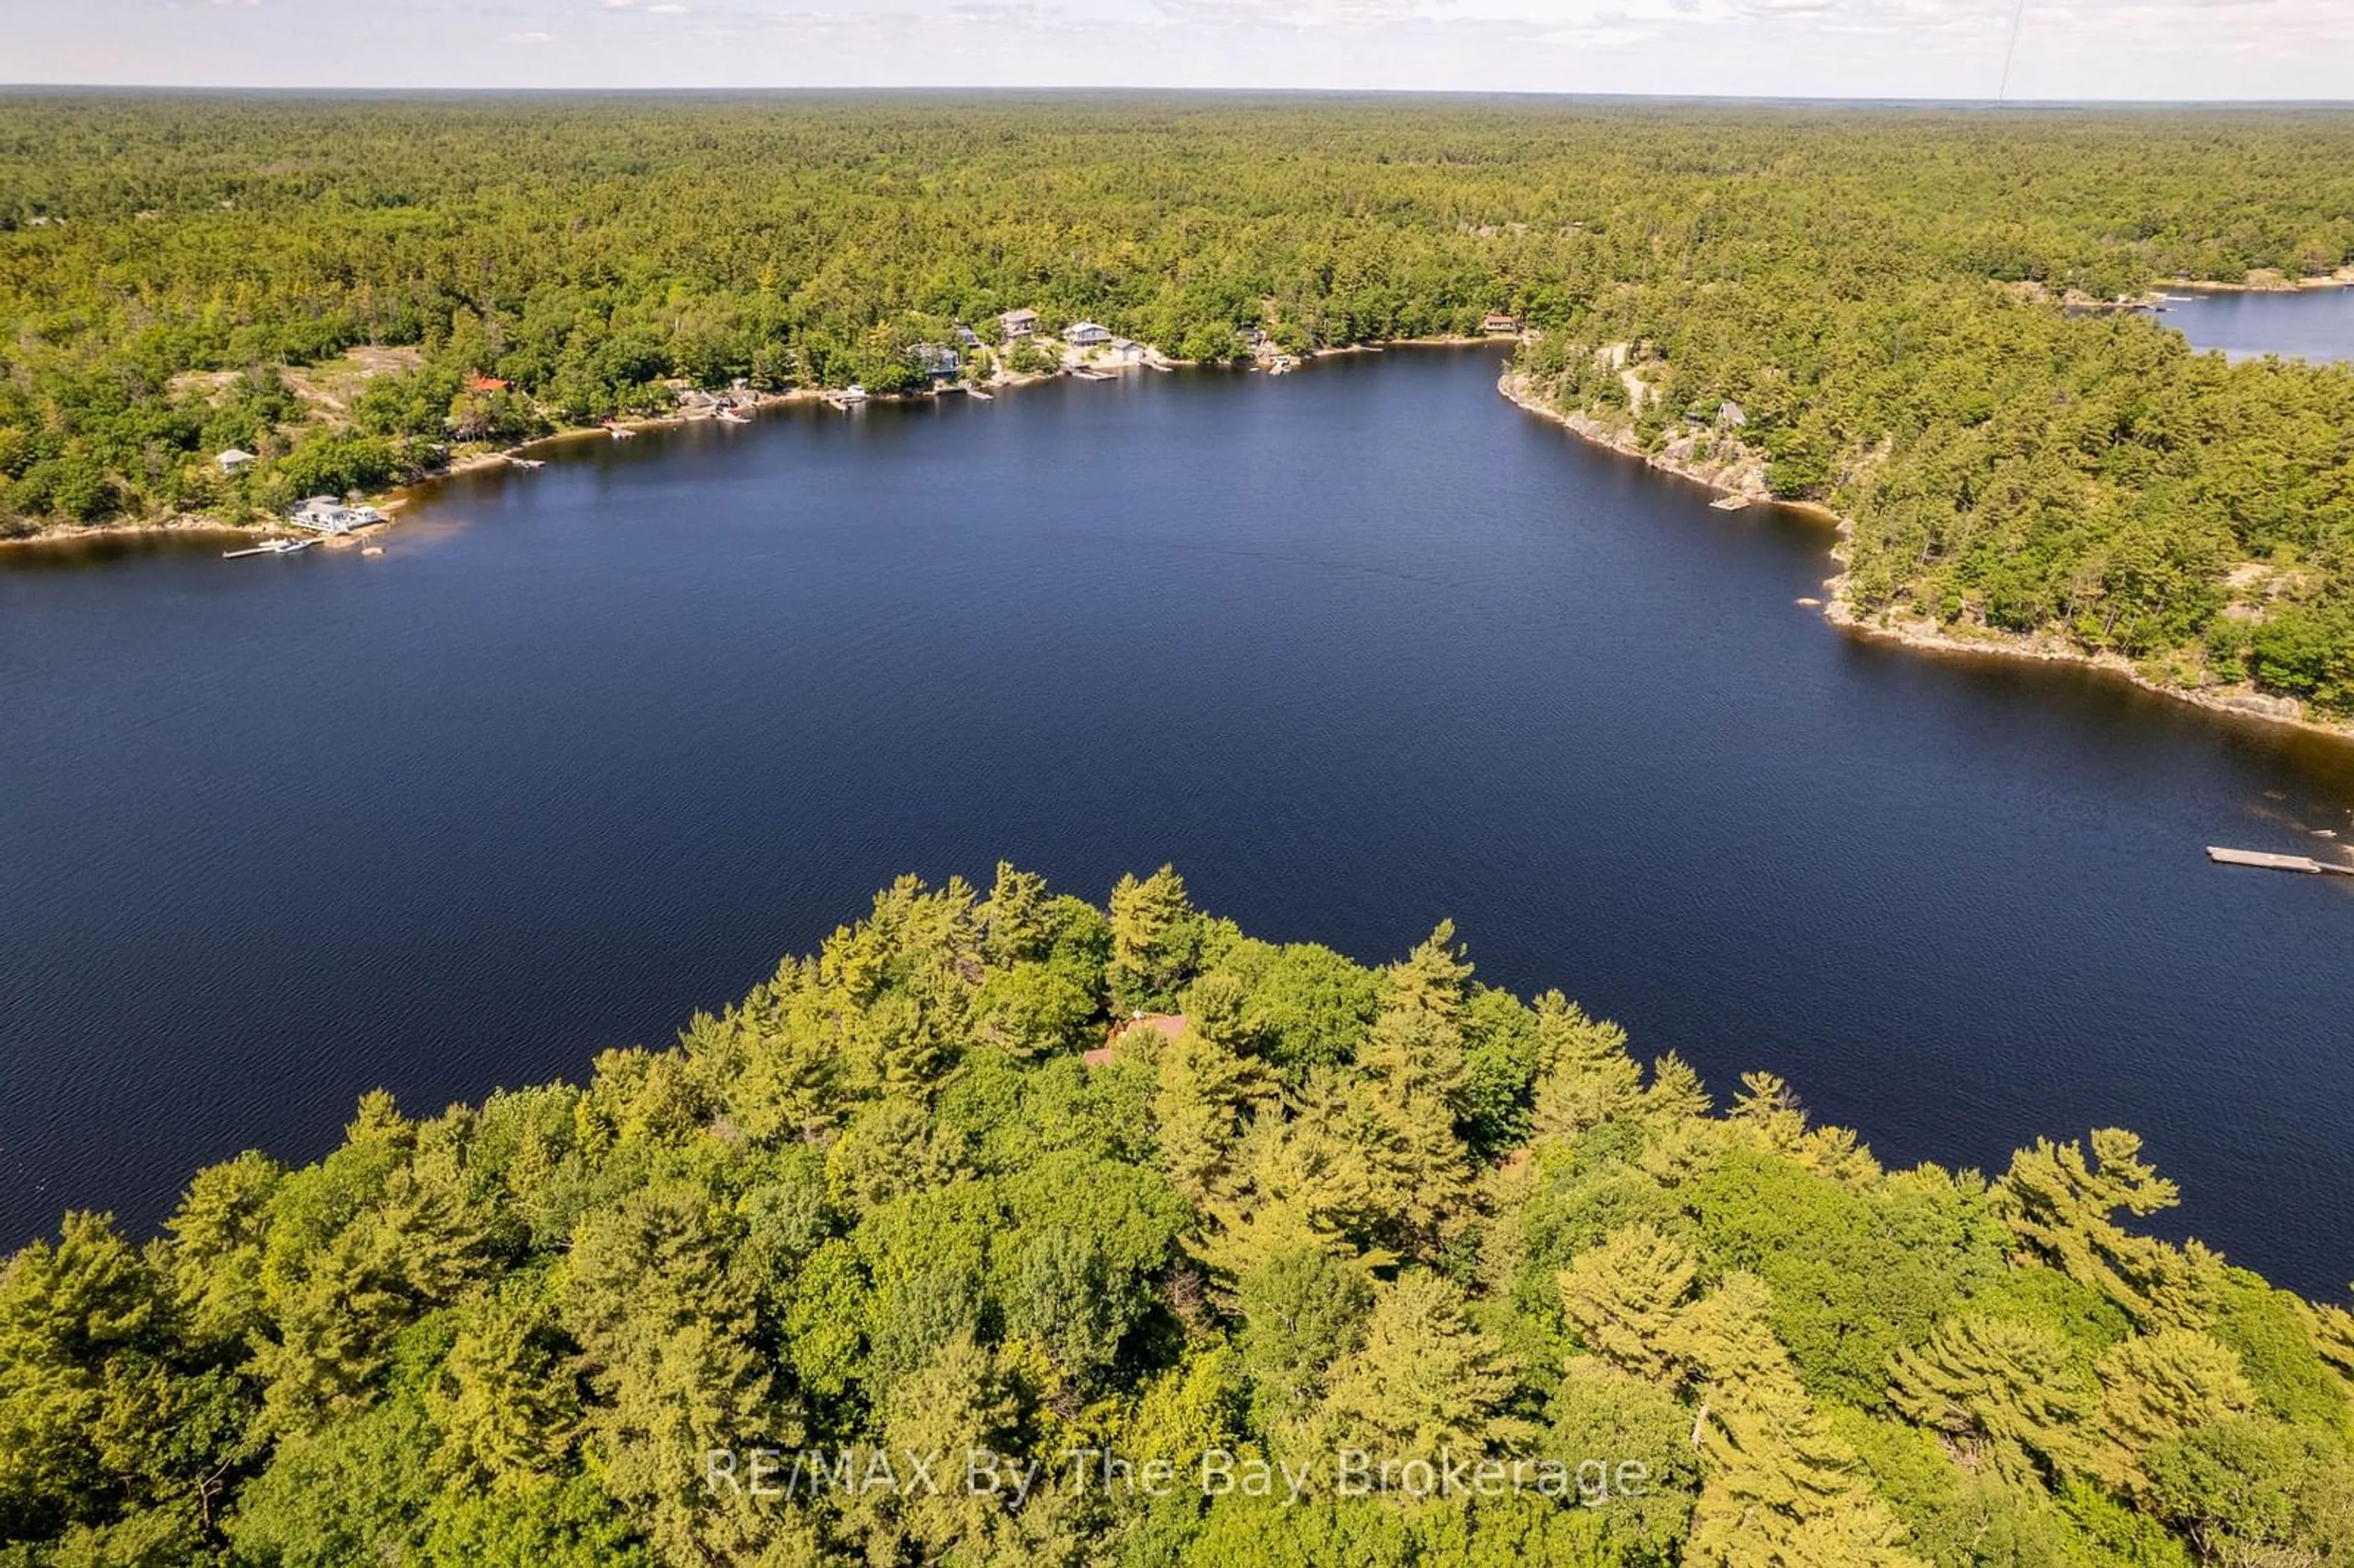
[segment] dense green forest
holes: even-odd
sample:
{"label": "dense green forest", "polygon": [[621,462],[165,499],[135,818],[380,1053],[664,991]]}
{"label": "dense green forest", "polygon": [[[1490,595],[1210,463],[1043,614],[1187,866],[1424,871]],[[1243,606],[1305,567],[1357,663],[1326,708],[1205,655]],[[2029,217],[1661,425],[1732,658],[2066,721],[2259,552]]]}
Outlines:
{"label": "dense green forest", "polygon": [[0,1564],[530,1565],[868,1563],[1959,1565],[2319,1565],[2354,1559],[2354,1317],[2135,1227],[2177,1196],[2122,1130],[2020,1150],[2004,1173],[1882,1169],[1850,1132],[1812,1125],[1787,1085],[1753,1074],[1723,1107],[1675,1055],[1642,1065],[1621,1032],[1553,991],[1528,1001],[1481,984],[1447,926],[1394,964],[1368,969],[1319,945],[1268,945],[1193,908],[1174,873],[1121,881],[1105,912],[1005,866],[988,893],[902,880],[870,912],[668,1049],[607,1052],[586,1088],[547,1085],[415,1120],[372,1094],[332,1154],[295,1170],[252,1152],[198,1173],[159,1238],[142,1245],[84,1214],[0,1270]]}
{"label": "dense green forest", "polygon": [[[1486,311],[1511,312],[1536,331],[1522,366],[1565,403],[1621,418],[1653,447],[1733,399],[1780,496],[1824,501],[1852,520],[1850,600],[1861,611],[2049,636],[2132,659],[2166,683],[2240,684],[2354,714],[2354,370],[2196,356],[2158,321],[2068,313],[2061,302],[2130,295],[2159,279],[2314,276],[2354,264],[2354,115],[2323,112],[1964,112],[1605,105],[1524,101],[1172,97],[354,99],[20,95],[0,98],[0,532],[194,512],[249,521],[311,492],[373,489],[444,461],[448,450],[666,405],[677,385],[914,387],[913,345],[1028,306],[1051,324],[1085,315],[1186,359],[1230,357],[1251,328],[1292,350],[1474,330]],[[1625,344],[1641,400],[1597,353]],[[234,446],[260,460],[233,476],[211,460]]]}

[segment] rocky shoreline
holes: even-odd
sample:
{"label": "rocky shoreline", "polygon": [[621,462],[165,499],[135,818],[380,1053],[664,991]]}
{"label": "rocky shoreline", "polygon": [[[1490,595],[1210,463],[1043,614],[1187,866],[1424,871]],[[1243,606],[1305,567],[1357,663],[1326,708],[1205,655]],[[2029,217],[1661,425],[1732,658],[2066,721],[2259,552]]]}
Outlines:
{"label": "rocky shoreline", "polygon": [[[2339,739],[2354,739],[2354,723],[2313,718],[2297,699],[2266,695],[2245,686],[2188,687],[2155,680],[2120,655],[2085,652],[2053,638],[1989,630],[1962,631],[1924,617],[1861,610],[1851,599],[1846,563],[1852,522],[1828,508],[1808,503],[1776,503],[1819,517],[1837,530],[1829,557],[1842,569],[1825,582],[1825,599],[1800,602],[1818,606],[1825,620],[1851,635],[1934,653],[2073,664],[2121,677],[2147,692],[2220,715],[2291,727]],[[1658,453],[1644,451],[1628,429],[1594,416],[1556,408],[1522,376],[1508,368],[1497,384],[1500,395],[1539,418],[1562,425],[1579,438],[1660,470],[1737,495],[1753,503],[1773,501],[1762,486],[1763,458],[1748,453],[1756,465],[1756,489],[1730,480],[1748,477],[1744,465],[1722,461],[1693,462],[1677,454],[1677,442]]]}

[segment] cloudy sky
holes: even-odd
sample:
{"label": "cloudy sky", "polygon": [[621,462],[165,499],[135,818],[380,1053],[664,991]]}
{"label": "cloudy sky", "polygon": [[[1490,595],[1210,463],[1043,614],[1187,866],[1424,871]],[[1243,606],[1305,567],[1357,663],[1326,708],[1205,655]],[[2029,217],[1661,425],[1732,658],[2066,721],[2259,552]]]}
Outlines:
{"label": "cloudy sky", "polygon": [[2027,99],[2354,99],[2354,0],[0,0],[0,81],[236,86],[516,87],[1174,86],[1988,99],[1997,95],[2016,16],[2019,36],[2009,95]]}

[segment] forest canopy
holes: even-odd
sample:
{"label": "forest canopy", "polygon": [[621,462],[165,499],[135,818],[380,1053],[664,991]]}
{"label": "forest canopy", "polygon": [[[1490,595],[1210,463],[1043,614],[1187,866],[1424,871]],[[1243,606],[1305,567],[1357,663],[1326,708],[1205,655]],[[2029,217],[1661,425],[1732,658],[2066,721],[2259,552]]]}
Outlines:
{"label": "forest canopy", "polygon": [[[152,1242],[80,1213],[0,1268],[0,1564],[642,1564],[911,1563],[2060,1565],[2342,1563],[2354,1548],[2354,1312],[2279,1291],[2196,1243],[2176,1246],[2137,1228],[2178,1196],[2125,1130],[2032,1144],[2001,1173],[1883,1168],[1850,1131],[1813,1124],[1789,1085],[1761,1072],[1715,1091],[1673,1054],[1650,1061],[1557,991],[1525,1000],[1482,984],[1450,926],[1378,969],[1312,944],[1271,945],[1194,908],[1174,871],[1123,879],[1100,909],[1003,865],[990,890],[898,882],[859,920],[666,1048],[608,1051],[584,1086],[551,1083],[419,1118],[370,1094],[333,1153],[297,1169],[252,1152],[200,1172]],[[1446,1467],[1525,1484],[1448,1491]],[[1395,1478],[1348,1490],[1349,1464]]]}
{"label": "forest canopy", "polygon": [[1984,111],[1616,104],[1528,100],[1172,96],[317,99],[0,95],[0,533],[190,514],[251,522],[314,492],[373,491],[446,461],[451,450],[668,406],[681,387],[917,387],[917,348],[1031,308],[1050,326],[1084,317],[1190,361],[1231,358],[1256,332],[1290,351],[1476,331],[1492,311],[1532,330],[1521,367],[1560,402],[1622,422],[1650,450],[1731,403],[1776,496],[1826,503],[1852,523],[1846,599],[1861,614],[2035,636],[2132,661],[2160,683],[2238,685],[2344,716],[2354,704],[2354,369],[2195,355],[2158,319],[2071,311],[2173,279],[2296,281],[2354,266],[2354,116],[2338,111]]}

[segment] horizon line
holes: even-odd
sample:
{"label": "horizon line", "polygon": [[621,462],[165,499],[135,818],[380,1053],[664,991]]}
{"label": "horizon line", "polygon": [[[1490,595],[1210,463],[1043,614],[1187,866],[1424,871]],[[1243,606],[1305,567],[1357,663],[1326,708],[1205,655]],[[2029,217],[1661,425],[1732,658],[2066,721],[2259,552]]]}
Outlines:
{"label": "horizon line", "polygon": [[722,86],[510,85],[193,84],[189,83],[21,81],[0,83],[0,96],[75,95],[331,96],[385,99],[422,96],[493,99],[504,97],[599,97],[684,98],[923,96],[951,98],[1031,96],[1095,97],[1403,98],[1748,106],[1837,106],[1896,108],[2232,110],[2354,110],[2354,98],[2115,98],[2005,99],[1985,95],[1746,94],[1382,87],[1342,88],[1254,86],[891,84]]}

